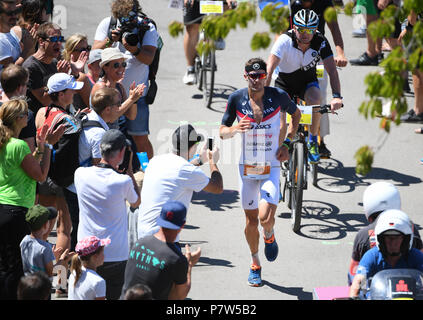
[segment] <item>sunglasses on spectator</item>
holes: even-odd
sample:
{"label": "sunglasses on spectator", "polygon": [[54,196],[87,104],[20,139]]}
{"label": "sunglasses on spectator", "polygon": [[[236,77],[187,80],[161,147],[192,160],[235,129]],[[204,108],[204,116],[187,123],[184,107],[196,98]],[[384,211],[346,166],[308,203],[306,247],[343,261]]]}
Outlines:
{"label": "sunglasses on spectator", "polygon": [[260,80],[266,79],[267,75],[267,73],[249,73],[247,74],[250,79],[257,80],[259,79]]}
{"label": "sunglasses on spectator", "polygon": [[17,15],[22,12],[22,8],[20,7],[16,8],[15,10],[9,11],[0,10],[0,13],[3,13],[10,17],[10,16],[14,16]]}
{"label": "sunglasses on spectator", "polygon": [[297,31],[301,34],[305,34],[304,33],[311,35],[315,32],[316,29],[312,29],[302,28],[297,27]]}
{"label": "sunglasses on spectator", "polygon": [[126,62],[122,62],[122,63],[117,62],[112,65],[114,67],[112,68],[118,69],[120,67],[126,68],[127,64]]}
{"label": "sunglasses on spectator", "polygon": [[91,51],[91,47],[92,49],[91,45],[86,46],[88,47],[78,49],[74,49],[75,53],[76,52]]}
{"label": "sunglasses on spectator", "polygon": [[26,115],[26,118],[29,114],[29,112],[27,111],[19,114],[19,118],[24,118]]}
{"label": "sunglasses on spectator", "polygon": [[51,36],[53,37],[44,38],[44,39],[54,43],[59,42],[64,42],[65,40],[63,36]]}

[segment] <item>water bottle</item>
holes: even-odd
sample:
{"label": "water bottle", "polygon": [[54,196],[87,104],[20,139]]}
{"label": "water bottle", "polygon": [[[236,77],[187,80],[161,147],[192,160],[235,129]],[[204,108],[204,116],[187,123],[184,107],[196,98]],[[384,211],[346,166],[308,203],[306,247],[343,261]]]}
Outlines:
{"label": "water bottle", "polygon": [[147,166],[149,162],[148,155],[147,157],[147,152],[137,152],[137,155],[140,162],[141,167],[143,172],[145,172]]}

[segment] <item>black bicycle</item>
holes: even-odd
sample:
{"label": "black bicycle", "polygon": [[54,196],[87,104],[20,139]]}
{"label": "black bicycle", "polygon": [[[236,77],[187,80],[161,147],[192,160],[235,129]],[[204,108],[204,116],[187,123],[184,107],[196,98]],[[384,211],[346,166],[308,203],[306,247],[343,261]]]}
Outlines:
{"label": "black bicycle", "polygon": [[217,69],[216,64],[216,54],[214,49],[212,49],[208,52],[204,53],[200,56],[197,55],[195,59],[195,70],[197,82],[197,86],[200,91],[203,91],[203,97],[206,108],[210,108],[212,102],[214,87],[215,73]]}
{"label": "black bicycle", "polygon": [[[283,200],[285,201],[285,191],[288,191],[287,205],[291,212],[291,226],[293,231],[297,233],[300,228],[302,208],[303,190],[307,190],[307,173],[309,170],[312,174],[312,179],[313,185],[317,185],[317,181],[318,163],[309,164],[308,159],[308,151],[306,139],[308,136],[308,129],[302,120],[301,120],[295,136],[291,143],[290,152],[290,159],[285,163],[281,163],[281,177],[280,182],[285,179],[282,196]],[[330,112],[331,106],[329,104],[321,106],[308,106],[312,108],[313,112],[318,112],[322,114]],[[307,124],[308,125],[312,124],[310,120]]]}

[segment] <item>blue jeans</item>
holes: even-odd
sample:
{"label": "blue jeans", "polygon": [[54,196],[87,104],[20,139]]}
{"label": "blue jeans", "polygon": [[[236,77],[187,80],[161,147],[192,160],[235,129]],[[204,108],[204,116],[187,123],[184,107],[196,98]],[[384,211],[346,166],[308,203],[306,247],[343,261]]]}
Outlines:
{"label": "blue jeans", "polygon": [[131,120],[127,119],[126,125],[127,129],[127,133],[130,135],[140,136],[145,135],[149,135],[150,131],[149,130],[149,107],[146,102],[144,96],[138,100],[137,105],[137,114],[135,120]]}

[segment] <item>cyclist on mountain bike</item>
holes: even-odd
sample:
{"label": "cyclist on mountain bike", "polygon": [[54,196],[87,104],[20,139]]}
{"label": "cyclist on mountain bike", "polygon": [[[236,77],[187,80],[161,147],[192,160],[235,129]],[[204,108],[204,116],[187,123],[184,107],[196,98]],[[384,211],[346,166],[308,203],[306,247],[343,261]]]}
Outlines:
{"label": "cyclist on mountain bike", "polygon": [[[318,15],[319,19],[318,31],[324,36],[326,24],[332,36],[334,45],[334,53],[336,52],[334,59],[337,67],[345,67],[348,62],[344,52],[344,44],[339,24],[336,19],[330,22],[325,20],[324,14],[327,9],[335,7],[332,0],[290,0],[290,7],[291,12],[290,25],[293,26],[292,18],[296,13],[302,9],[311,9]],[[329,115],[326,113],[321,116],[319,134],[320,138],[319,143],[319,152],[321,158],[330,158],[331,153],[324,141],[324,138],[330,134],[330,130]],[[324,105],[327,103],[326,96],[328,81],[328,74],[322,70],[318,78],[319,86],[322,92],[321,99],[321,104]],[[320,60],[319,65],[324,64]]]}
{"label": "cyclist on mountain bike", "polygon": [[[293,19],[294,28],[279,36],[272,49],[267,64],[267,73],[271,74],[278,65],[280,71],[275,83],[276,86],[283,89],[292,97],[296,96],[305,101],[307,105],[320,105],[321,101],[321,94],[316,73],[316,66],[321,58],[325,69],[329,75],[333,98],[331,101],[331,110],[334,111],[342,107],[342,100],[340,83],[333,54],[328,41],[317,29],[320,20],[314,11],[307,9],[302,9],[296,13]],[[318,148],[317,137],[320,123],[321,113],[313,113],[310,133],[308,145],[309,151],[308,155],[310,163],[317,163],[320,159]],[[284,120],[281,127],[282,136],[286,131],[286,125]],[[267,77],[266,85],[270,85],[271,77]]]}
{"label": "cyclist on mountain bike", "polygon": [[[244,77],[248,83],[248,87],[236,91],[229,96],[226,110],[220,128],[220,135],[222,139],[232,138],[237,133],[242,133],[242,151],[239,165],[241,202],[246,216],[245,234],[252,256],[252,263],[248,280],[249,286],[261,286],[261,267],[258,252],[260,234],[258,228],[259,220],[264,232],[265,252],[266,259],[273,262],[278,254],[278,246],[275,240],[273,227],[275,222],[274,217],[279,199],[279,186],[280,162],[289,159],[288,147],[296,132],[301,115],[300,111],[291,100],[286,92],[278,88],[264,86],[267,75],[266,70],[266,64],[261,58],[253,58],[246,62]],[[288,129],[288,137],[282,145],[279,138],[281,116],[286,112],[290,113],[293,119]],[[233,126],[234,120],[238,119],[238,124]]]}

